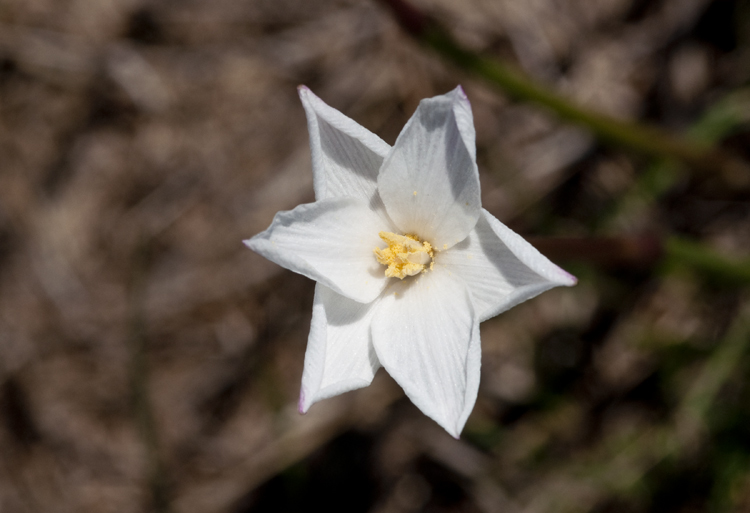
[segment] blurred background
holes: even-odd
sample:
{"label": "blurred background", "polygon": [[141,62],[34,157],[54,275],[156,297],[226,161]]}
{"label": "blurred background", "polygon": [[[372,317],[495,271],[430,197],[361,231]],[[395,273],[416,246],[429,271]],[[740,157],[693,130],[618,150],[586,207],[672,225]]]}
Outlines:
{"label": "blurred background", "polygon": [[[750,512],[749,274],[684,264],[657,249],[677,235],[684,255],[743,259],[750,248],[750,208],[746,176],[726,181],[600,144],[587,130],[559,122],[548,110],[511,101],[482,80],[460,71],[404,33],[386,7],[372,0],[0,0],[0,512],[370,512]],[[244,249],[240,242],[266,228],[275,213],[314,200],[306,121],[295,87],[308,85],[318,96],[392,144],[420,100],[463,85],[474,108],[483,206],[581,279],[576,288],[552,291],[482,324],[483,368],[478,402],[460,440],[453,439],[416,409],[382,370],[371,387],[316,404],[305,417],[295,412],[315,284]],[[711,142],[748,160],[750,148],[750,5],[740,0],[420,0],[415,5],[445,25],[463,46],[508,63],[579,104],[623,120],[643,120]],[[658,250],[624,252],[646,240]]]}

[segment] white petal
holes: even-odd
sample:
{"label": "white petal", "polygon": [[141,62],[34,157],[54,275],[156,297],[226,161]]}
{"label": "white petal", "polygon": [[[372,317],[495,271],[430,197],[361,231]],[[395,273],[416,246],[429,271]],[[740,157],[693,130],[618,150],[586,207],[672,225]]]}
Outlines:
{"label": "white petal", "polygon": [[270,260],[290,270],[304,275],[355,301],[366,303],[373,301],[385,287],[386,281],[382,265],[378,264],[372,250],[383,245],[378,235],[380,230],[388,229],[388,223],[364,203],[353,198],[337,198],[298,206],[294,210],[278,213],[267,230],[244,242],[248,247]]}
{"label": "white petal", "polygon": [[385,160],[378,176],[378,189],[390,217],[403,233],[412,233],[431,243],[437,249],[448,248],[465,238],[477,222],[481,208],[479,179],[475,159],[475,137],[470,105],[463,91],[458,88],[448,94],[423,100],[400,134],[390,154]]}
{"label": "white petal", "polygon": [[393,283],[384,293],[376,308],[372,324],[373,345],[381,363],[419,409],[457,438],[476,399],[479,376],[479,333],[469,293],[462,281],[445,270],[436,269],[415,278]]}
{"label": "white petal", "polygon": [[376,301],[368,304],[359,303],[346,298],[317,283],[316,287],[311,328],[306,352],[299,406],[300,413],[304,413],[317,401],[369,385],[380,365],[371,342],[370,327]]}
{"label": "white petal", "polygon": [[481,347],[480,328],[478,318],[474,323],[466,363],[466,373],[467,379],[464,400],[464,409],[459,419],[457,426],[457,433],[456,438],[461,433],[475,405],[478,393],[480,383],[481,367]]}
{"label": "white petal", "polygon": [[573,286],[577,279],[551,262],[520,236],[508,228],[483,208],[482,213],[474,229],[465,240],[447,251],[439,253],[435,258],[436,265],[445,266],[454,274],[462,278],[470,290],[479,321],[484,321],[514,306],[556,286]]}
{"label": "white petal", "polygon": [[298,91],[307,116],[312,159],[315,192],[317,200],[347,196],[357,197],[369,203],[377,193],[377,176],[383,160],[390,151],[390,146],[377,136],[340,112],[326,104],[305,86],[299,86]]}

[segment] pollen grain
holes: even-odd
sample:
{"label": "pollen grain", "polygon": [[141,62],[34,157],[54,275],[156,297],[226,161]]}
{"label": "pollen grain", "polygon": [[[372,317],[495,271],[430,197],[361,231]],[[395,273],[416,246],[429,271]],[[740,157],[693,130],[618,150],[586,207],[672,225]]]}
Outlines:
{"label": "pollen grain", "polygon": [[382,230],[379,234],[380,238],[388,244],[387,248],[375,248],[374,252],[377,260],[380,264],[386,265],[385,276],[403,279],[408,276],[414,276],[428,269],[432,269],[434,252],[429,242],[423,241],[413,235],[400,235]]}

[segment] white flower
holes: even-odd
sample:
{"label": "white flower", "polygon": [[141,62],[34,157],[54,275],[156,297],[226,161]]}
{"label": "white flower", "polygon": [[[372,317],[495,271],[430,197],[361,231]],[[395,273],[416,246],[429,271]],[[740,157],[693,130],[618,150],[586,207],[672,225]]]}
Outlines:
{"label": "white flower", "polygon": [[476,402],[480,376],[480,346],[479,323],[553,287],[574,285],[576,281],[481,207],[471,104],[460,87],[445,95],[423,100],[392,146],[319,99],[305,86],[298,89],[308,119],[316,201],[276,215],[269,229],[244,242],[249,248],[282,266],[317,281],[299,404],[302,413],[319,400],[369,385],[378,369],[383,366],[417,407],[457,438]]}

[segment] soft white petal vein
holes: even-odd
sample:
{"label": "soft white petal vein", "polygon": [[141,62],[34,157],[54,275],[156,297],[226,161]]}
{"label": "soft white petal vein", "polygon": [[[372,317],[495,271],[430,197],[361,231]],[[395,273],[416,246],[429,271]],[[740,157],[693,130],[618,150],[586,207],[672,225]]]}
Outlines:
{"label": "soft white petal vein", "polygon": [[466,239],[449,250],[438,254],[436,260],[462,279],[469,288],[480,322],[488,319],[553,287],[575,285],[576,279],[551,262],[530,244],[482,208],[482,214],[475,227]]}
{"label": "soft white petal vein", "polygon": [[372,302],[380,293],[387,282],[382,269],[373,256],[373,248],[383,244],[378,235],[380,230],[387,229],[389,223],[361,201],[353,198],[337,198],[301,205],[290,211],[277,213],[269,229],[244,242],[247,246],[268,259],[288,269],[306,276],[353,300],[360,302]]}
{"label": "soft white petal vein", "polygon": [[378,177],[378,189],[390,217],[403,233],[415,233],[438,249],[449,248],[467,236],[478,219],[481,206],[479,178],[475,160],[475,139],[470,107],[462,90],[457,89],[447,94],[423,100],[400,134],[391,152],[384,162]]}
{"label": "soft white petal vein", "polygon": [[367,202],[380,202],[377,192],[377,175],[383,160],[390,151],[391,147],[376,135],[335,109],[326,104],[306,87],[301,86],[298,91],[307,116],[313,165],[314,185],[317,200],[323,199],[350,196],[357,197]]}
{"label": "soft white petal vein", "polygon": [[370,327],[376,301],[366,304],[356,302],[339,295],[323,285],[316,284],[311,328],[306,352],[299,406],[300,411],[304,413],[317,401],[369,385],[380,365],[371,342]]}
{"label": "soft white petal vein", "polygon": [[372,322],[373,343],[380,362],[418,408],[454,436],[459,435],[467,408],[471,408],[476,398],[477,375],[469,376],[469,372],[478,372],[478,362],[476,353],[469,360],[469,351],[476,322],[468,291],[461,281],[444,270],[437,269],[412,280],[393,283],[383,294]]}

